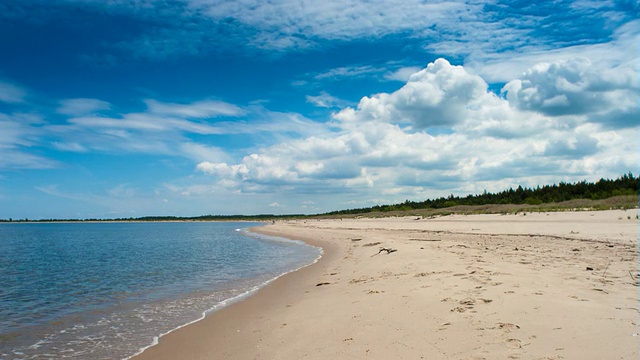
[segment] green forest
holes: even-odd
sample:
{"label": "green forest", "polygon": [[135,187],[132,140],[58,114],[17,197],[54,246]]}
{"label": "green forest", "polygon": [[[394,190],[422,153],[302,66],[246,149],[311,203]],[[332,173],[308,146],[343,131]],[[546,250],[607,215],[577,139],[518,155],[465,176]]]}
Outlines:
{"label": "green forest", "polygon": [[373,212],[404,211],[422,209],[441,209],[458,205],[464,205],[473,206],[495,204],[520,204],[537,205],[549,203],[557,203],[577,199],[601,200],[616,196],[631,195],[638,195],[639,183],[639,177],[635,177],[631,172],[614,180],[608,179],[601,179],[595,183],[584,181],[569,183],[562,182],[556,184],[533,188],[524,188],[520,185],[515,189],[511,188],[497,193],[484,192],[478,195],[469,195],[465,197],[453,196],[444,197],[422,201],[406,201],[400,204],[388,205],[379,205],[371,207],[336,211],[330,212],[324,215],[336,215],[359,214]]}

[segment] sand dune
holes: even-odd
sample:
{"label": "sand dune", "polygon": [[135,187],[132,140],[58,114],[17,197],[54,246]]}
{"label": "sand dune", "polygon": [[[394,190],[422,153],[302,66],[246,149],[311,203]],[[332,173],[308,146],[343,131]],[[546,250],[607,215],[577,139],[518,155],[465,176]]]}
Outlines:
{"label": "sand dune", "polygon": [[[144,351],[140,359],[635,359],[639,356],[638,318],[638,229],[637,210],[624,211],[533,213],[514,215],[456,215],[430,219],[408,218],[317,220],[281,222],[261,228],[256,231],[307,241],[325,248],[325,255],[319,263],[279,279],[256,295],[162,338],[159,345]],[[388,253],[380,248],[397,250]]]}

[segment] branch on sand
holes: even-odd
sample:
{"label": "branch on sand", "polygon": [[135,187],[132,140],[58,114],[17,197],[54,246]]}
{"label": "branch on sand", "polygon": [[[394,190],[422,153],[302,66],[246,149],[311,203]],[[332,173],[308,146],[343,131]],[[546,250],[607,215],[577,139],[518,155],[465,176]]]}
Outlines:
{"label": "branch on sand", "polygon": [[373,255],[372,256],[372,257],[377,255],[383,252],[384,251],[386,251],[387,254],[398,251],[396,250],[398,249],[387,248],[381,247],[383,248],[380,248],[379,252]]}

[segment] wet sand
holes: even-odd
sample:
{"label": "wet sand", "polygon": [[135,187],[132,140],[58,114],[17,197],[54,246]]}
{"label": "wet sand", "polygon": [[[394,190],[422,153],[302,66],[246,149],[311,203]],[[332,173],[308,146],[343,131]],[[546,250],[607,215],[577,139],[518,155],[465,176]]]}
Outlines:
{"label": "wet sand", "polygon": [[637,359],[639,354],[638,229],[637,210],[620,211],[533,213],[510,215],[456,215],[429,219],[405,218],[316,220],[281,222],[255,230],[264,233],[302,240],[324,248],[325,254],[318,263],[282,277],[249,298],[212,314],[203,320],[161,338],[159,343],[134,359]]}

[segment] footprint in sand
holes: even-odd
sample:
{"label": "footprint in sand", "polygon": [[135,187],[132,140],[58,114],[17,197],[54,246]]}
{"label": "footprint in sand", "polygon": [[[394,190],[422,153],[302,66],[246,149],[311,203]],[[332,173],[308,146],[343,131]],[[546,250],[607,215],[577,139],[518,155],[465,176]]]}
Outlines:
{"label": "footprint in sand", "polygon": [[500,322],[496,324],[500,329],[511,330],[520,329],[520,326],[516,324],[510,323],[506,323]]}
{"label": "footprint in sand", "polygon": [[376,294],[383,293],[386,291],[371,290],[365,291],[366,294]]}
{"label": "footprint in sand", "polygon": [[475,299],[470,298],[466,298],[458,302],[462,305],[471,306],[475,305],[476,302]]}
{"label": "footprint in sand", "polygon": [[519,349],[522,347],[521,343],[522,342],[518,339],[511,338],[506,340],[507,346],[508,348],[513,349]]}

